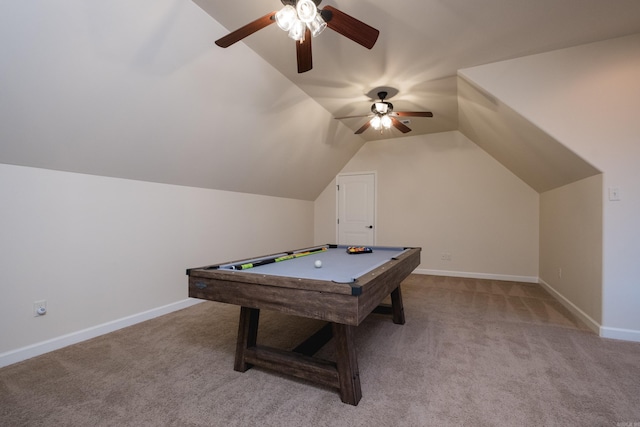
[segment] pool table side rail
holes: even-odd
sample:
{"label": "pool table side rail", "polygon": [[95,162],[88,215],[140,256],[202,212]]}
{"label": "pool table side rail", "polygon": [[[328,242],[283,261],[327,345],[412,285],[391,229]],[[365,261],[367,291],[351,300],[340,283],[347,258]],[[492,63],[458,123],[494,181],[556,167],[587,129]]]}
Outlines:
{"label": "pool table side rail", "polygon": [[258,274],[241,270],[229,270],[225,269],[209,270],[196,269],[190,271],[190,278],[196,278],[222,280],[230,282],[238,282],[269,287],[283,288],[305,290],[319,292],[352,295],[353,293],[352,286],[356,283],[339,283],[331,281],[316,279],[304,279],[293,277],[272,275]]}
{"label": "pool table side rail", "polygon": [[[411,248],[395,258],[358,278],[354,284],[343,284],[320,280],[304,280],[287,277],[244,273],[240,270],[213,270],[191,269],[189,280],[189,297],[204,299],[253,308],[279,311],[284,313],[351,325],[357,325],[420,264],[420,248]],[[359,292],[354,295],[351,287],[355,285]]]}
{"label": "pool table side rail", "polygon": [[222,278],[214,278],[196,277],[190,276],[189,281],[189,297],[221,302],[252,308],[272,310],[294,315],[328,321],[356,325],[358,321],[358,298],[353,296],[349,293],[318,292],[317,290],[311,290],[278,286],[263,286],[259,283],[246,282],[234,280],[226,280]]}

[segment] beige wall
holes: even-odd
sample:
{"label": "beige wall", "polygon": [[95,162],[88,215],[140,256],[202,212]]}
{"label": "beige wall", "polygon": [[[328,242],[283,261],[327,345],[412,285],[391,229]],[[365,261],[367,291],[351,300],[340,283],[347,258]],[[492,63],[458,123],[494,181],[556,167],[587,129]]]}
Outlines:
{"label": "beige wall", "polygon": [[[4,354],[114,322],[187,299],[187,268],[311,245],[313,240],[313,202],[79,174],[0,164],[0,367]],[[40,318],[33,317],[33,301],[47,299],[48,313]]]}
{"label": "beige wall", "polygon": [[603,232],[602,227],[603,213],[602,189],[603,179],[601,174],[540,194],[540,281],[597,332],[602,320],[602,254]]}
{"label": "beige wall", "polygon": [[[538,273],[538,194],[458,131],[389,140],[367,142],[341,172],[375,171],[377,175],[377,199],[376,244],[419,246],[423,248],[419,272],[537,281]],[[334,180],[315,202],[315,242],[320,243],[336,240],[336,205]],[[451,253],[451,261],[440,260],[443,252]]]}

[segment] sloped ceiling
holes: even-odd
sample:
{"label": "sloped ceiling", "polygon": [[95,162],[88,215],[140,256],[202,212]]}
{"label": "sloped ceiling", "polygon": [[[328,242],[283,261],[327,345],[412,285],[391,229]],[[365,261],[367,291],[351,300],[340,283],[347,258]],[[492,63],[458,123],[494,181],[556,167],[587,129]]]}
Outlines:
{"label": "sloped ceiling", "polygon": [[458,79],[459,101],[459,117],[460,131],[534,189],[540,193],[598,174],[599,170],[578,156],[552,137],[525,119],[511,108],[462,77]]}
{"label": "sloped ceiling", "polygon": [[[378,29],[380,34],[377,44],[369,50],[328,29],[312,42],[313,70],[302,74],[297,74],[294,42],[276,25],[270,25],[242,41],[336,117],[367,114],[378,88],[391,88],[395,95],[390,100],[397,111],[428,110],[434,112],[435,118],[411,118],[412,132],[403,135],[396,130],[382,134],[370,129],[361,136],[367,140],[431,133],[458,129],[456,75],[457,70],[483,64],[640,32],[640,2],[633,0],[606,2],[599,0],[543,0],[516,2],[505,0],[411,0],[395,1],[361,0],[355,1],[325,0],[319,6],[330,5]],[[279,0],[228,1],[224,0],[192,0],[230,31],[283,6]],[[365,122],[366,118],[342,120],[355,131]],[[234,45],[226,49],[225,61],[234,62]],[[228,32],[219,32],[220,37]]]}
{"label": "sloped ceiling", "polygon": [[501,0],[409,0],[384,2],[371,0],[327,0],[319,6],[330,5],[381,30],[377,44],[370,51],[328,29],[313,41],[314,70],[303,74],[296,73],[294,43],[274,24],[225,50],[213,44],[217,38],[283,5],[278,0],[145,0],[102,2],[78,0],[6,0],[0,10],[0,162],[34,167],[313,201],[366,140],[402,137],[399,132],[353,134],[365,119],[335,120],[337,116],[367,114],[377,88],[389,88],[396,110],[431,110],[436,117],[411,119],[409,136],[460,129],[456,70],[544,51],[640,32],[640,3],[636,0],[543,0],[520,2]]}

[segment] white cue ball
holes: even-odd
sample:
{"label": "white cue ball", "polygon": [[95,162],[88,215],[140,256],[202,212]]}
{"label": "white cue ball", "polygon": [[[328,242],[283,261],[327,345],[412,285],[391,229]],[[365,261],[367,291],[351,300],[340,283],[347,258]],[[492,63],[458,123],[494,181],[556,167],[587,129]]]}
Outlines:
{"label": "white cue ball", "polygon": [[314,264],[316,268],[321,268],[322,266],[322,261],[320,260],[316,260]]}

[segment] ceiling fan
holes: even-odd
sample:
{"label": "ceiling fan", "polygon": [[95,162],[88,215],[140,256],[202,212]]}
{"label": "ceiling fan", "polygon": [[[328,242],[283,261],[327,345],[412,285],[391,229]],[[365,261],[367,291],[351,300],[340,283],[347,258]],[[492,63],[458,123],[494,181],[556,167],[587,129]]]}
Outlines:
{"label": "ceiling fan", "polygon": [[216,41],[216,45],[226,48],[259,30],[275,22],[282,29],[288,32],[289,37],[296,40],[296,45],[298,73],[303,73],[312,69],[311,36],[316,37],[327,27],[363,46],[370,49],[374,46],[379,34],[378,30],[330,6],[326,6],[320,11],[318,7],[322,0],[281,0],[284,6],[280,11],[271,12],[260,18],[232,32]]}
{"label": "ceiling fan", "polygon": [[407,112],[393,111],[393,104],[389,102],[384,101],[388,94],[385,90],[378,92],[379,101],[373,103],[371,107],[372,114],[366,115],[362,115],[339,117],[335,119],[342,119],[364,117],[373,117],[355,132],[355,134],[360,134],[370,127],[382,131],[385,129],[390,129],[392,125],[403,133],[409,133],[411,129],[395,117],[433,117],[433,112],[421,112],[417,111]]}

